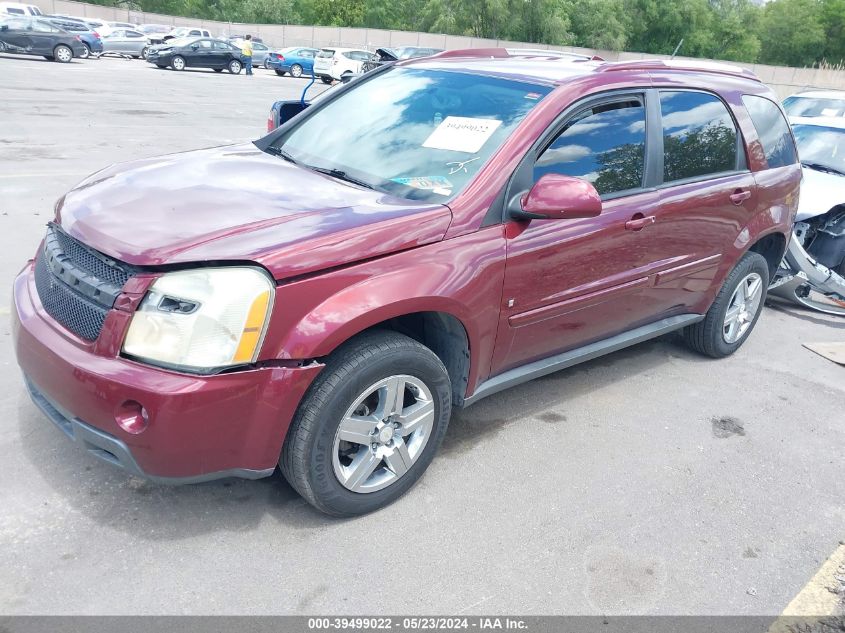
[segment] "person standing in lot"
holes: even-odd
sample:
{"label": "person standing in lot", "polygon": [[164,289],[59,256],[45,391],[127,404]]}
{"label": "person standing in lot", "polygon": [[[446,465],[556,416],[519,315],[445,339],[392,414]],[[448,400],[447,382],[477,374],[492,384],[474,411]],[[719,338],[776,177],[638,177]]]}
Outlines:
{"label": "person standing in lot", "polygon": [[253,47],[251,34],[247,34],[241,47],[245,67],[246,71],[246,75],[253,76],[252,67],[252,63]]}

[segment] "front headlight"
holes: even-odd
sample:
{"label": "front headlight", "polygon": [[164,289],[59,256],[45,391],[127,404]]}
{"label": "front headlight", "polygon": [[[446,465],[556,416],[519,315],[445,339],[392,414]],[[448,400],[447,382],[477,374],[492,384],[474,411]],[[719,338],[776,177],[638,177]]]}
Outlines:
{"label": "front headlight", "polygon": [[275,285],[267,275],[255,268],[239,267],[199,269],[166,273],[154,282],[132,319],[123,346],[123,352],[127,355],[154,363],[201,371],[256,361],[272,308]]}

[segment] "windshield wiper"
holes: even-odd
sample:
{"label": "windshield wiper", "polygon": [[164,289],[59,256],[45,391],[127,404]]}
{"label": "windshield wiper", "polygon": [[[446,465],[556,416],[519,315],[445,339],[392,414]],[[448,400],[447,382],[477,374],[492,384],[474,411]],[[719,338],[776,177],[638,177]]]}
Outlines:
{"label": "windshield wiper", "polygon": [[272,155],[280,157],[296,165],[300,163],[284,150],[278,147],[272,146],[267,146],[266,151]]}
{"label": "windshield wiper", "polygon": [[840,175],[845,175],[845,172],[842,171],[831,166],[819,163],[806,161],[802,161],[801,165],[816,170],[829,173]]}
{"label": "windshield wiper", "polygon": [[361,186],[368,189],[374,190],[375,186],[351,176],[344,171],[343,170],[305,165],[311,170],[331,176],[337,179]]}

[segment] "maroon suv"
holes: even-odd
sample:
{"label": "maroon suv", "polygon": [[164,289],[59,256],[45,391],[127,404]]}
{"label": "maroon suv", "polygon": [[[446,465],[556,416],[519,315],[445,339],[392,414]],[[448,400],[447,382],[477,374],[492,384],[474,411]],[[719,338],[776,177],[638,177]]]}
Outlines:
{"label": "maroon suv", "polygon": [[317,508],[335,515],[354,515],[382,507],[409,489],[429,465],[443,438],[452,411],[508,387],[671,331],[681,329],[691,348],[715,358],[732,354],[748,337],[762,309],[768,281],[783,253],[795,212],[801,175],[793,140],[774,93],[746,71],[729,66],[663,62],[605,63],[512,55],[501,49],[456,52],[385,66],[331,92],[258,142],[135,161],[96,172],[60,199],[44,240],[14,284],[16,353],[33,399],[64,432],[96,456],[156,482],[193,482],[226,476],[265,478],[279,465],[290,484]]}

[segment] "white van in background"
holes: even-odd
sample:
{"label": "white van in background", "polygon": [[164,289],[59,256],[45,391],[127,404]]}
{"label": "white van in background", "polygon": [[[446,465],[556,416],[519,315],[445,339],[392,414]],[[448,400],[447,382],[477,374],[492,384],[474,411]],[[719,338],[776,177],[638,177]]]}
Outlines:
{"label": "white van in background", "polygon": [[42,15],[41,11],[37,6],[12,2],[0,2],[0,14],[23,15],[32,17],[33,16],[37,17]]}

